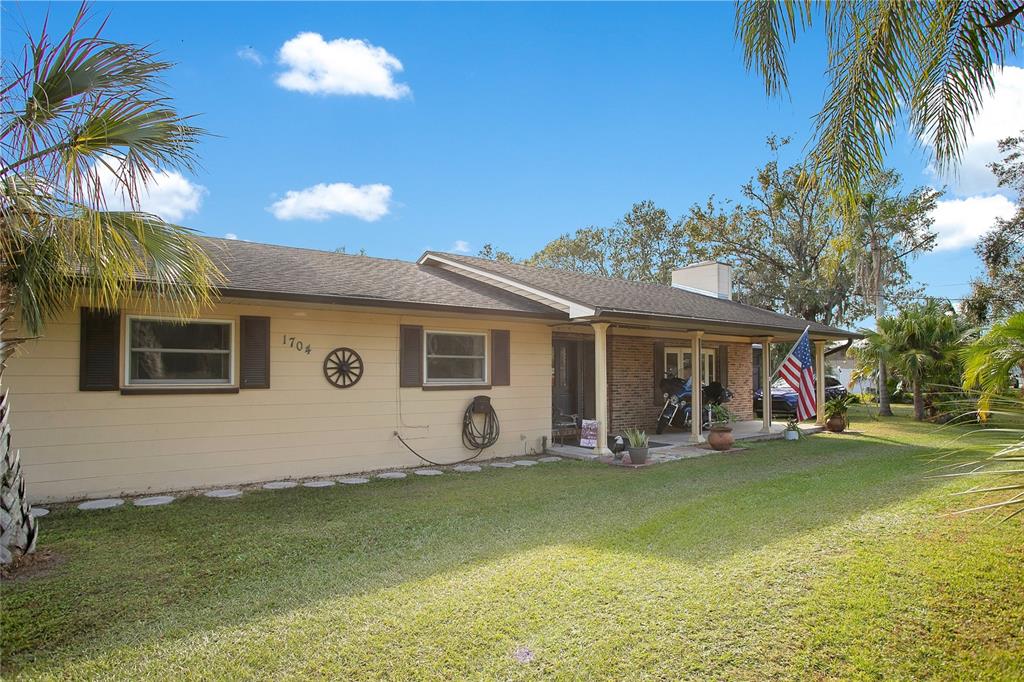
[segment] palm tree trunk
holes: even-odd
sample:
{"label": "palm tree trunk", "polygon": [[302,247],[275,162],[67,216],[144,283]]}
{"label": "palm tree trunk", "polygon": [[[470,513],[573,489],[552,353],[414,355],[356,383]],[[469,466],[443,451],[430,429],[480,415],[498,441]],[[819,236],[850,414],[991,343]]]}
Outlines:
{"label": "palm tree trunk", "polygon": [[34,552],[38,534],[37,522],[31,515],[31,510],[25,492],[25,482],[20,465],[19,453],[11,448],[10,409],[9,395],[2,387],[6,362],[13,352],[17,342],[4,339],[4,329],[10,318],[11,305],[7,290],[0,284],[0,563],[9,563],[19,556]]}
{"label": "palm tree trunk", "polygon": [[913,380],[913,398],[914,418],[918,421],[923,421],[925,417],[925,409],[921,383],[918,379]]}
{"label": "palm tree trunk", "polygon": [[[884,316],[886,307],[884,297],[882,293],[882,259],[879,246],[874,238],[872,241],[872,284],[875,301],[875,309],[876,327],[878,319]],[[878,378],[879,416],[893,416],[888,389],[888,377],[887,366],[884,358],[880,358],[878,365]]]}

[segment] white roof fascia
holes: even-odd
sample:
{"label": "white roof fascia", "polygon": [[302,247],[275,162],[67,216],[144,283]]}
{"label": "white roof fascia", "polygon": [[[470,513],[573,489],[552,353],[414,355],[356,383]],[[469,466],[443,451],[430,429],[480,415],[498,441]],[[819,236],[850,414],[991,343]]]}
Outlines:
{"label": "white roof fascia", "polygon": [[454,269],[475,275],[474,279],[497,281],[515,289],[519,289],[530,294],[536,299],[541,299],[540,302],[562,310],[568,307],[568,314],[571,319],[596,316],[597,312],[595,308],[530,286],[512,278],[446,258],[432,253],[425,253],[417,262],[422,265],[431,260]]}

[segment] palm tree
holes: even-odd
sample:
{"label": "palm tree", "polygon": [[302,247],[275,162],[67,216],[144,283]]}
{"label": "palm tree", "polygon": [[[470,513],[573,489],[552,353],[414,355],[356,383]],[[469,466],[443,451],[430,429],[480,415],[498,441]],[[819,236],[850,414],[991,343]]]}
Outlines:
{"label": "palm tree", "polygon": [[[164,168],[193,169],[196,162],[194,148],[203,131],[190,125],[161,94],[159,76],[170,67],[147,48],[104,40],[98,31],[85,34],[89,10],[83,3],[69,29],[58,41],[51,40],[45,25],[37,38],[30,37],[20,64],[5,64],[3,81],[2,156],[0,163],[0,386],[4,364],[22,339],[7,337],[5,329],[17,311],[22,336],[38,336],[49,319],[73,303],[112,309],[132,299],[145,304],[156,298],[180,315],[192,315],[211,301],[221,274],[190,232],[139,210],[139,198],[156,171]],[[10,401],[4,393],[0,403],[0,559],[4,563],[34,550],[38,528],[30,515],[17,452],[11,449]],[[107,210],[108,193],[115,192],[129,210]]]}
{"label": "palm tree", "polygon": [[736,35],[743,48],[745,65],[762,77],[768,96],[780,95],[788,89],[787,51],[798,35],[818,20],[824,26],[828,44],[829,93],[816,121],[815,157],[830,184],[852,197],[863,178],[882,170],[885,152],[896,136],[902,120],[907,120],[911,134],[930,150],[940,171],[952,169],[960,157],[985,94],[993,90],[993,67],[1005,64],[1007,56],[1015,53],[1024,17],[1024,4],[1018,0],[911,2],[904,0],[884,0],[877,2],[835,2],[740,0],[736,13]]}
{"label": "palm tree", "polygon": [[961,352],[964,362],[963,387],[967,390],[980,389],[979,411],[986,412],[990,402],[995,395],[1009,388],[1011,373],[1015,369],[1024,374],[1024,313],[1017,313],[1004,321],[996,323],[980,338]]}
{"label": "palm tree", "polygon": [[925,302],[912,304],[900,309],[896,315],[877,319],[877,330],[862,330],[865,336],[865,344],[855,352],[858,359],[858,376],[863,376],[876,370],[882,360],[912,386],[915,419],[922,420],[926,417],[924,389],[928,383],[947,382],[954,373],[958,377],[958,352],[966,329],[949,304],[930,299]]}

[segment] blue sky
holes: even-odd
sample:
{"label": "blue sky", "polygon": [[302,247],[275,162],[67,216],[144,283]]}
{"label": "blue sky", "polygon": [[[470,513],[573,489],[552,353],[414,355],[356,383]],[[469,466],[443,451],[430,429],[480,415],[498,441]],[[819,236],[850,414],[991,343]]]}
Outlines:
{"label": "blue sky", "polygon": [[[823,42],[815,32],[803,37],[792,54],[791,97],[769,101],[756,77],[746,74],[733,35],[732,4],[456,4],[97,3],[95,13],[110,16],[106,38],[152,45],[176,65],[165,81],[181,112],[198,114],[197,123],[216,135],[201,144],[202,170],[193,176],[163,175],[145,207],[211,235],[323,249],[342,247],[376,256],[413,259],[427,248],[476,252],[485,241],[524,257],[559,235],[587,225],[610,225],[636,201],[651,199],[677,217],[712,193],[730,199],[767,155],[763,140],[772,133],[794,136],[793,160],[808,137],[824,91]],[[1009,199],[999,196],[983,165],[994,158],[994,140],[1014,132],[1024,105],[1024,68],[1004,71],[940,216],[943,249],[921,258],[912,271],[936,295],[959,297],[979,265],[970,248],[995,215],[1013,209]],[[10,2],[3,6],[4,59],[19,56],[25,28],[36,31],[49,11],[53,32],[66,26],[78,5]],[[927,173],[924,153],[905,137],[893,151],[889,162],[904,174],[907,186],[947,184]]]}

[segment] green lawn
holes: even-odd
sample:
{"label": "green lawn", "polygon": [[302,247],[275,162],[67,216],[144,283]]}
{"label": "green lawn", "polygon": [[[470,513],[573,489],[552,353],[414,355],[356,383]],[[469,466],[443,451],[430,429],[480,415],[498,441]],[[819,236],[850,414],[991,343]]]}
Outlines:
{"label": "green lawn", "polygon": [[[860,417],[853,426],[864,433],[757,444],[742,454],[714,455],[633,472],[578,462],[319,489],[247,492],[240,500],[182,499],[167,507],[88,512],[59,507],[43,521],[42,547],[64,558],[48,575],[3,584],[2,661],[4,677],[156,679],[186,678],[477,679],[563,678],[662,679],[868,678],[1023,679],[1024,670],[1024,546],[1021,522],[987,523],[980,514],[954,518],[941,513],[968,503],[947,494],[965,483],[924,478],[926,457],[954,433],[900,419],[876,423]],[[522,663],[512,653],[524,646],[533,659]]]}

